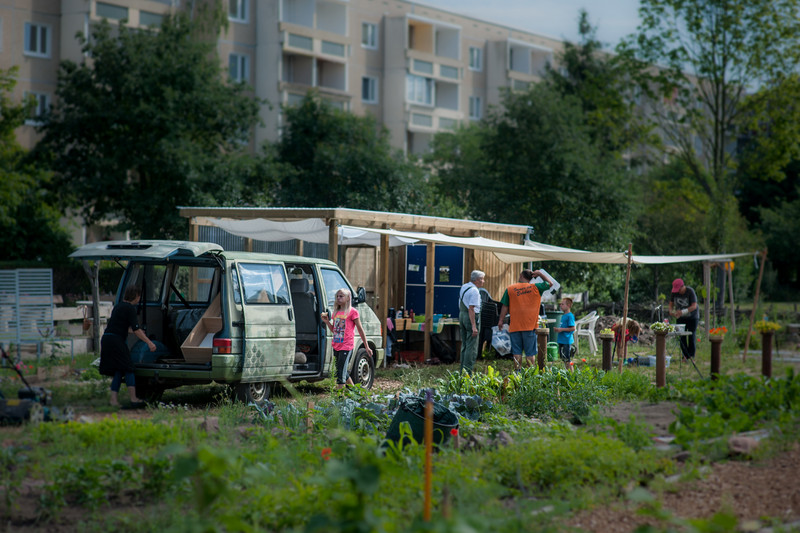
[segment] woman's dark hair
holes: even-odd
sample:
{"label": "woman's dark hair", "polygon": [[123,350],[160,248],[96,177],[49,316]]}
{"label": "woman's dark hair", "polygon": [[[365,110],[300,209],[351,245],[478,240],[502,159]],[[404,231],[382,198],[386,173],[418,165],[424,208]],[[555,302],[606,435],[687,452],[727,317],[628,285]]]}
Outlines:
{"label": "woman's dark hair", "polygon": [[131,302],[136,299],[137,296],[141,295],[141,289],[137,286],[129,286],[126,290],[124,294],[124,301]]}

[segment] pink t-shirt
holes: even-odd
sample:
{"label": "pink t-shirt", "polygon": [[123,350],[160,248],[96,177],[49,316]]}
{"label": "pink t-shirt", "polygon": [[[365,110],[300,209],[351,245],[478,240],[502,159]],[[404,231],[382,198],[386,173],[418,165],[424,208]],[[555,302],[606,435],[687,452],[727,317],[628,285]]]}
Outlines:
{"label": "pink t-shirt", "polygon": [[354,349],[354,340],[355,320],[359,318],[359,312],[352,306],[348,315],[341,311],[337,312],[334,316],[332,321],[333,327],[333,332],[332,345],[333,349],[341,351]]}

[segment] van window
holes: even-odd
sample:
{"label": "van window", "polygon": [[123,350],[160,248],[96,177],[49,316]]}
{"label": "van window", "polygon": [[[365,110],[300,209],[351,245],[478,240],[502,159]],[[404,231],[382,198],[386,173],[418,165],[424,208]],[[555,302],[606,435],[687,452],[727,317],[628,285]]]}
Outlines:
{"label": "van window", "polygon": [[246,304],[289,304],[289,292],[286,279],[285,271],[282,265],[272,264],[245,264],[239,263],[238,267],[241,277],[241,283],[245,298]]}
{"label": "van window", "polygon": [[[216,268],[210,267],[203,267],[180,265],[177,270],[176,276],[170,291],[170,302],[176,302],[181,301],[180,298],[188,302],[201,303],[209,303]],[[180,296],[176,294],[176,289]]]}
{"label": "van window", "polygon": [[322,275],[326,292],[327,306],[333,308],[335,304],[335,295],[338,290],[343,288],[351,292],[351,301],[352,299],[352,290],[346,281],[344,277],[339,271],[322,268]]}
{"label": "van window", "polygon": [[123,297],[128,287],[135,286],[142,288],[144,281],[145,290],[142,299],[146,302],[160,302],[166,269],[166,265],[158,265],[137,263],[129,266],[125,286],[122,292]]}

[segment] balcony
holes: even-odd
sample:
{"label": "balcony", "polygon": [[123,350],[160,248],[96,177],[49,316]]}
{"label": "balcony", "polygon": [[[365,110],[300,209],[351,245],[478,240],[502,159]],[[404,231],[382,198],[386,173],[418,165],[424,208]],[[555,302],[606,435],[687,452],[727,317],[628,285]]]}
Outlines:
{"label": "balcony", "polygon": [[347,3],[327,0],[282,0],[281,9],[281,22],[287,23],[311,29],[318,30],[341,36],[348,36],[347,17]]}
{"label": "balcony", "polygon": [[544,76],[547,64],[553,62],[553,49],[521,41],[509,39],[507,43],[508,73],[512,88],[516,90],[524,89],[531,82],[538,82]]}
{"label": "balcony", "polygon": [[406,48],[410,51],[432,56],[460,61],[460,27],[442,23],[442,22],[409,15],[407,19],[407,44]]}
{"label": "balcony", "polygon": [[313,88],[318,88],[320,92],[341,97],[347,96],[347,69],[346,64],[327,60],[323,58],[300,54],[284,53],[282,59],[281,89],[304,93]]}

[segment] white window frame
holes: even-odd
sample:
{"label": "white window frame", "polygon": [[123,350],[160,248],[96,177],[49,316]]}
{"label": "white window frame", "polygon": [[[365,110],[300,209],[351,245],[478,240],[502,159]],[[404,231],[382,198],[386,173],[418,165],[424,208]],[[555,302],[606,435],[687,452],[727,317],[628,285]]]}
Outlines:
{"label": "white window frame", "polygon": [[410,103],[433,107],[435,100],[435,86],[433,79],[412,74],[407,74],[406,83],[406,100]]}
{"label": "white window frame", "polygon": [[229,0],[228,13],[228,20],[241,23],[249,23],[249,0]]}
{"label": "white window frame", "polygon": [[[30,22],[25,22],[24,31],[24,55],[29,56],[45,58],[49,58],[51,55],[52,31],[49,25]],[[34,26],[37,30],[37,36],[36,43],[37,49],[33,50],[29,49],[30,35],[31,31]],[[45,30],[44,43],[42,43],[42,30]],[[45,51],[43,52],[40,48],[44,45]]]}
{"label": "white window frame", "polygon": [[[368,76],[362,76],[362,88],[361,92],[362,96],[362,102],[369,104],[378,104],[378,80],[376,77]],[[364,90],[364,85],[365,81],[369,83],[369,91],[372,94],[365,97]]]}
{"label": "white window frame", "polygon": [[26,101],[31,96],[35,96],[37,103],[33,115],[25,120],[25,125],[37,126],[43,123],[39,118],[50,106],[50,95],[47,93],[32,91],[24,91],[24,97]]}
{"label": "white window frame", "polygon": [[469,96],[469,118],[472,120],[478,120],[482,119],[482,97],[478,96]]}
{"label": "white window frame", "polygon": [[[378,48],[378,25],[374,23],[366,22],[362,22],[361,46],[366,49],[377,50]],[[368,30],[366,37],[365,34],[365,28],[371,28],[371,31]]]}
{"label": "white window frame", "polygon": [[469,69],[473,71],[482,71],[482,55],[483,49],[479,47],[469,47]]}
{"label": "white window frame", "polygon": [[[250,59],[248,55],[233,53],[229,53],[229,63],[228,68],[229,78],[232,82],[239,83],[250,83]],[[231,76],[231,65],[236,64],[236,68],[237,76]]]}

